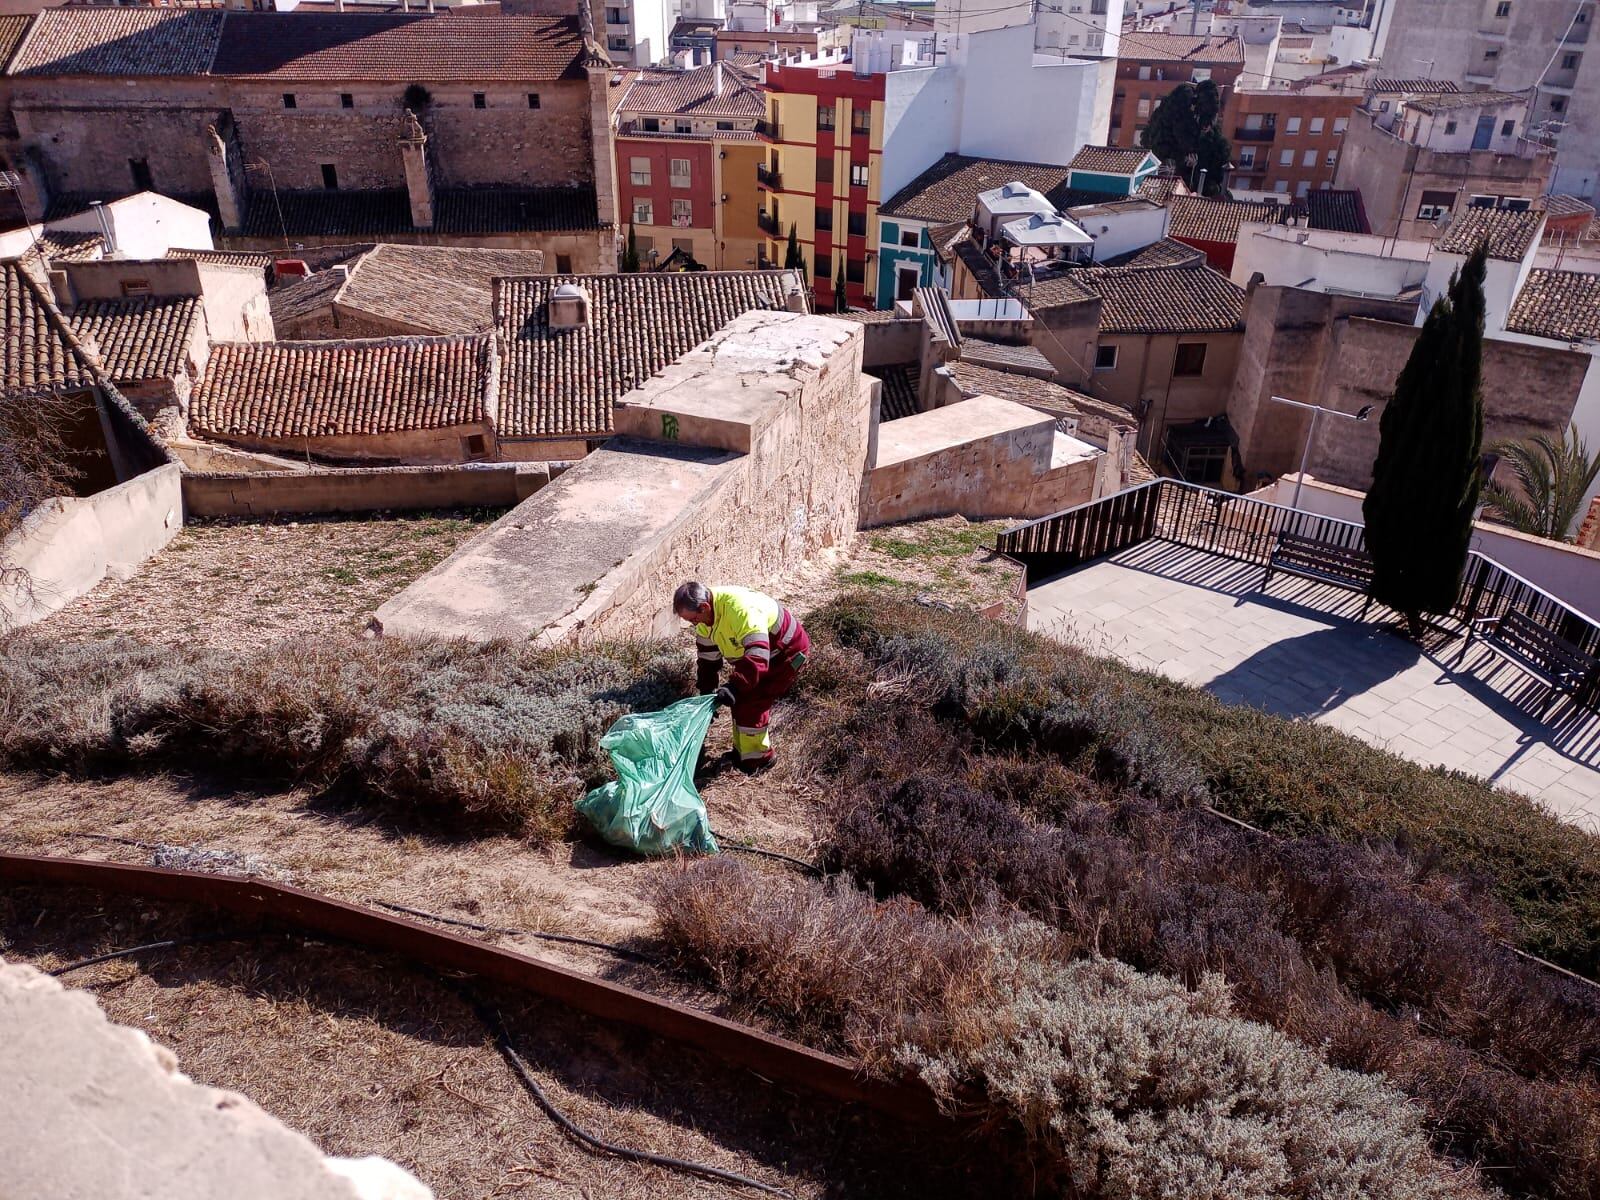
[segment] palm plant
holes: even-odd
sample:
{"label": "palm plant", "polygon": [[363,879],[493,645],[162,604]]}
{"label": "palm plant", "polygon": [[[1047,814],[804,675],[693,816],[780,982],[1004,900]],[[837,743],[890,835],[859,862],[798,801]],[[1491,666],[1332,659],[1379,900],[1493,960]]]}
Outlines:
{"label": "palm plant", "polygon": [[1492,448],[1508,465],[1517,485],[1511,488],[1492,482],[1485,492],[1488,507],[1494,515],[1521,532],[1556,540],[1571,540],[1571,532],[1579,516],[1586,495],[1600,473],[1600,452],[1592,455],[1574,423],[1557,442],[1543,433],[1527,441],[1499,441]]}

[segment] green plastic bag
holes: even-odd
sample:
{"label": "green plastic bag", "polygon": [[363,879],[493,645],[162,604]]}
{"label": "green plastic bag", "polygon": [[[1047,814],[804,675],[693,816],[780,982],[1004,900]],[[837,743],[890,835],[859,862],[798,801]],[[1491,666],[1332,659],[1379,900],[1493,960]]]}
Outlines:
{"label": "green plastic bag", "polygon": [[705,806],[692,780],[699,752],[714,714],[715,696],[705,695],[683,699],[658,712],[629,714],[619,719],[601,738],[600,746],[609,753],[619,778],[592,790],[576,806],[607,842],[646,854],[664,854],[680,850],[697,853],[718,853]]}

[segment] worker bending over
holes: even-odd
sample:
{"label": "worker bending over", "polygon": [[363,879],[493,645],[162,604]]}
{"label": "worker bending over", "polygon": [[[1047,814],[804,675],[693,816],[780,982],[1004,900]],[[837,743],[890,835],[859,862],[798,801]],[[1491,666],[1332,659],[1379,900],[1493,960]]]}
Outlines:
{"label": "worker bending over", "polygon": [[[718,704],[730,706],[734,723],[733,746],[739,767],[752,772],[770,766],[775,758],[768,732],[771,705],[790,691],[808,655],[809,638],[798,619],[781,603],[762,593],[735,586],[708,587],[693,581],[682,584],[673,595],[674,614],[693,625],[698,644],[697,684],[700,695],[715,692]],[[718,685],[724,658],[733,664],[726,684]]]}

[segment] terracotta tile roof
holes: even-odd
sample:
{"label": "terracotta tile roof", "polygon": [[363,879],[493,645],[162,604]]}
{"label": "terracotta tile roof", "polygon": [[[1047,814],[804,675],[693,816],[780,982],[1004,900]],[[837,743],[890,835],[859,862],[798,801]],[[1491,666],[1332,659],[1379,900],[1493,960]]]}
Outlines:
{"label": "terracotta tile roof", "polygon": [[[685,272],[541,277],[499,280],[496,286],[495,311],[501,362],[499,433],[504,438],[603,436],[611,431],[613,402],[743,313],[759,308],[783,308],[785,301],[785,271]],[[547,300],[556,287],[570,281],[589,293],[591,318],[584,328],[551,330],[547,323]]]}
{"label": "terracotta tile roof", "polygon": [[1178,62],[1198,65],[1211,64],[1227,65],[1244,62],[1243,42],[1237,37],[1230,35],[1192,35],[1146,31],[1123,32],[1119,44],[1119,59],[1153,63]]}
{"label": "terracotta tile roof", "polygon": [[1544,210],[1550,218],[1557,219],[1581,216],[1591,218],[1595,216],[1596,210],[1594,206],[1578,197],[1567,194],[1552,194],[1544,198]]}
{"label": "terracotta tile roof", "polygon": [[912,366],[893,364],[862,369],[864,373],[880,379],[883,384],[880,395],[880,420],[885,421],[897,420],[914,415],[918,412],[919,379],[917,370]]}
{"label": "terracotta tile roof", "polygon": [[1141,248],[1104,261],[1101,265],[1108,267],[1131,267],[1140,268],[1177,266],[1196,267],[1205,261],[1205,253],[1197,248],[1169,238],[1164,238],[1156,242]]}
{"label": "terracotta tile roof", "polygon": [[329,308],[345,282],[345,277],[329,268],[301,277],[280,278],[279,282],[269,290],[269,304],[275,327],[282,333],[295,323]]}
{"label": "terracotta tile roof", "polygon": [[1406,101],[1406,106],[1419,112],[1430,113],[1488,107],[1499,107],[1526,101],[1527,92],[1478,91],[1452,94],[1429,95],[1412,97]]}
{"label": "terracotta tile roof", "polygon": [[203,307],[198,297],[144,297],[82,302],[65,315],[81,344],[96,351],[103,368],[117,384],[173,378],[185,369],[187,352]]}
{"label": "terracotta tile roof", "polygon": [[880,209],[880,217],[902,217],[942,223],[965,221],[972,216],[978,194],[1019,180],[1057,202],[1051,194],[1065,189],[1068,175],[1067,167],[947,154],[896,193]]}
{"label": "terracotta tile roof", "polygon": [[641,72],[637,70],[626,69],[614,71],[608,78],[607,97],[607,113],[614,115],[634,82]]}
{"label": "terracotta tile roof", "polygon": [[229,12],[211,70],[216,75],[311,81],[378,80],[398,82],[469,81],[544,81],[580,77],[587,51],[575,16],[518,16],[459,13],[445,17],[423,13],[378,15],[362,13],[316,14]]}
{"label": "terracotta tile roof", "polygon": [[171,259],[191,260],[222,265],[248,267],[259,269],[264,272],[273,264],[274,256],[263,252],[233,251],[175,248],[168,248],[165,257]]}
{"label": "terracotta tile roof", "polygon": [[1053,376],[1055,371],[1048,358],[1034,346],[1003,344],[972,336],[963,336],[960,349],[961,361],[1005,371]]}
{"label": "terracotta tile roof", "polygon": [[1163,206],[1167,206],[1181,182],[1178,177],[1158,174],[1148,178],[1140,185],[1138,196]]}
{"label": "terracotta tile roof", "polygon": [[1113,425],[1138,426],[1138,421],[1128,410],[1045,379],[1009,373],[960,359],[945,366],[965,399],[984,393],[1011,400],[1059,418],[1076,419],[1080,432],[1104,440]]}
{"label": "terracotta tile roof", "polygon": [[487,336],[435,338],[390,338],[365,341],[214,343],[204,376],[191,401],[189,428],[198,435],[276,438],[364,435],[427,430],[482,423],[489,419],[487,390],[491,376],[492,339]]}
{"label": "terracotta tile roof", "polygon": [[1243,328],[1244,291],[1225,277],[1207,267],[1084,268],[1062,272],[1029,285],[1020,284],[1016,293],[1032,312],[1100,298],[1101,302],[1099,329],[1102,334],[1227,332]]}
{"label": "terracotta tile roof", "polygon": [[1564,341],[1600,339],[1600,276],[1572,271],[1536,269],[1530,271],[1510,310],[1505,327],[1512,332]]}
{"label": "terracotta tile roof", "polygon": [[1308,192],[1296,205],[1305,209],[1311,229],[1367,234],[1370,230],[1359,190],[1351,189],[1322,189]]}
{"label": "terracotta tile roof", "polygon": [[496,278],[535,275],[545,271],[545,255],[539,251],[420,246],[385,243],[375,247],[350,267],[348,279],[333,298],[339,307],[436,334],[486,332],[493,324],[493,282]]}
{"label": "terracotta tile roof", "polygon": [[822,314],[832,318],[866,324],[883,323],[898,320],[919,320],[920,318],[903,317],[893,308],[877,310],[851,309],[841,313],[832,311]]}
{"label": "terracotta tile roof", "polygon": [[13,76],[80,75],[144,76],[163,75],[202,75],[210,70],[223,26],[224,13],[216,10],[68,6],[42,10],[7,71]]}
{"label": "terracotta tile roof", "polygon": [[1443,235],[1435,243],[1435,251],[1469,256],[1486,241],[1490,258],[1511,261],[1520,261],[1538,236],[1545,217],[1543,212],[1535,210],[1520,212],[1482,207],[1469,207],[1456,211]]}
{"label": "terracotta tile roof", "polygon": [[1169,206],[1171,215],[1167,236],[1180,240],[1230,243],[1237,242],[1239,224],[1247,222],[1281,224],[1291,212],[1289,206],[1266,202],[1215,199],[1196,195],[1173,196]]}
{"label": "terracotta tile roof", "polygon": [[708,64],[688,71],[646,71],[638,75],[616,109],[624,112],[651,115],[694,115],[703,117],[762,118],[766,115],[766,100],[748,73],[725,62]]}
{"label": "terracotta tile roof", "polygon": [[36,239],[33,249],[48,262],[69,262],[90,261],[101,257],[104,249],[104,238],[100,233],[53,230],[47,230]]}
{"label": "terracotta tile roof", "polygon": [[0,394],[18,396],[90,387],[94,382],[87,360],[74,343],[66,324],[41,286],[30,276],[17,259],[0,261],[0,303],[6,335],[0,353]]}
{"label": "terracotta tile roof", "polygon": [[[256,193],[245,218],[243,237],[281,239],[285,226],[289,237],[337,237],[363,241],[413,231],[409,201],[405,188],[356,191],[279,192],[282,214],[270,193]],[[599,228],[595,193],[591,186],[526,189],[501,188],[441,189],[435,193],[435,232],[454,235],[536,231],[579,231]]]}
{"label": "terracotta tile roof", "polygon": [[1447,80],[1380,77],[1373,80],[1368,89],[1373,92],[1388,93],[1446,94],[1459,92],[1461,88],[1455,83]]}
{"label": "terracotta tile roof", "polygon": [[32,20],[32,14],[0,16],[0,71],[7,65]]}
{"label": "terracotta tile roof", "polygon": [[1152,157],[1149,151],[1141,148],[1122,148],[1111,146],[1084,145],[1077,153],[1068,165],[1069,169],[1100,173],[1132,175],[1147,165],[1147,160]]}

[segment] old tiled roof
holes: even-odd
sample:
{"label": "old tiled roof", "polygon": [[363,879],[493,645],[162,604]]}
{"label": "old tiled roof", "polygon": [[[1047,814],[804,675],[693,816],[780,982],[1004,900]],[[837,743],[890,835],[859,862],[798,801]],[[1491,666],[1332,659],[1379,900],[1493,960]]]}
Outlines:
{"label": "old tiled roof", "polygon": [[1489,258],[1520,262],[1538,236],[1545,214],[1537,209],[1521,212],[1483,207],[1468,207],[1459,210],[1453,215],[1445,232],[1435,243],[1435,249],[1441,252],[1470,256],[1481,244],[1487,242]]}
{"label": "old tiled roof", "polygon": [[1573,195],[1556,193],[1544,197],[1544,210],[1551,219],[1578,217],[1593,218],[1596,212],[1595,206],[1586,201]]}
{"label": "old tiled roof", "polygon": [[742,69],[723,62],[708,64],[688,71],[646,71],[636,77],[626,95],[616,106],[617,110],[651,115],[688,114],[709,118],[763,118],[766,113],[766,101],[750,76]]}
{"label": "old tiled roof", "polygon": [[1507,331],[1565,341],[1600,339],[1600,276],[1572,271],[1535,269],[1530,271],[1512,306],[1506,324]]}
{"label": "old tiled roof", "polygon": [[1366,233],[1370,232],[1359,189],[1322,189],[1310,192],[1297,204],[1305,208],[1311,229],[1355,233]]}
{"label": "old tiled roof", "polygon": [[330,308],[346,280],[340,273],[326,268],[306,276],[282,278],[269,292],[269,304],[275,328],[286,329],[294,323]]}
{"label": "old tiled roof", "polygon": [[608,78],[607,95],[607,113],[614,115],[641,71],[634,69],[614,70]]}
{"label": "old tiled roof", "polygon": [[0,395],[27,395],[92,386],[94,381],[86,359],[74,344],[65,323],[39,284],[30,276],[17,259],[0,261],[0,304],[3,308],[4,344],[0,354]]}
{"label": "old tiled roof", "polygon": [[966,269],[984,296],[993,297],[1003,294],[996,264],[984,251],[970,235],[951,243],[951,253]]}
{"label": "old tiled roof", "polygon": [[963,361],[1000,370],[1054,375],[1054,368],[1047,357],[1032,345],[1011,345],[965,335],[961,343],[960,354]]}
{"label": "old tiled roof", "polygon": [[[501,380],[498,424],[501,438],[603,436],[611,431],[613,402],[707,338],[738,315],[759,308],[782,308],[785,303],[785,271],[739,272],[686,272],[540,277],[500,280],[496,286],[495,314],[500,348]],[[590,322],[582,328],[552,330],[547,323],[547,300],[556,287],[569,282],[582,286],[590,295]]]}
{"label": "old tiled roof", "polygon": [[1425,113],[1431,113],[1488,107],[1498,107],[1525,101],[1527,96],[1525,92],[1476,91],[1463,93],[1417,96],[1406,100],[1406,107]]}
{"label": "old tiled roof", "polygon": [[[284,226],[289,237],[342,237],[365,241],[413,230],[408,194],[404,188],[354,191],[279,192],[282,213],[270,194],[255,194],[245,220],[243,236],[268,239],[282,238]],[[595,193],[591,186],[524,189],[500,188],[439,189],[435,196],[435,232],[454,235],[538,231],[579,231],[599,228]]]}
{"label": "old tiled roof", "polygon": [[1181,182],[1177,176],[1157,174],[1145,179],[1138,190],[1138,196],[1163,206],[1167,206]]}
{"label": "old tiled roof", "polygon": [[42,10],[9,67],[10,75],[107,75],[114,76],[203,75],[211,69],[224,21],[224,13],[217,10],[69,6]]}
{"label": "old tiled roof", "polygon": [[197,435],[281,438],[368,435],[439,429],[487,422],[492,339],[487,336],[410,337],[338,342],[258,342],[213,344],[202,382],[191,399],[190,430]]}
{"label": "old tiled roof", "polygon": [[1216,199],[1195,195],[1173,196],[1169,206],[1171,215],[1167,236],[1180,240],[1231,243],[1237,241],[1239,224],[1247,222],[1282,223],[1290,211],[1288,206],[1267,202]]}
{"label": "old tiled roof", "polygon": [[1193,35],[1147,31],[1123,32],[1119,44],[1119,58],[1141,62],[1178,62],[1192,64],[1231,64],[1244,62],[1243,42],[1237,37],[1230,35]]}
{"label": "old tiled roof", "polygon": [[205,263],[256,268],[264,271],[271,266],[274,260],[272,255],[260,252],[173,248],[168,248],[165,257],[169,259],[193,260]]}
{"label": "old tiled roof", "polygon": [[829,312],[822,314],[832,318],[866,324],[882,323],[903,319],[910,320],[918,318],[903,317],[895,309],[881,309],[883,310],[851,309],[844,312]]}
{"label": "old tiled roof", "polygon": [[27,29],[32,18],[30,14],[0,16],[0,70],[3,70],[11,58]]}
{"label": "old tiled roof", "polygon": [[1069,172],[1066,167],[947,154],[902,188],[880,208],[880,217],[909,218],[942,223],[964,221],[972,216],[978,194],[1013,181],[1021,181],[1055,201],[1051,193],[1065,188]]}
{"label": "old tiled roof", "polygon": [[1067,271],[1018,288],[1018,294],[1029,310],[1042,310],[1099,298],[1101,302],[1099,329],[1102,334],[1227,332],[1243,328],[1244,291],[1222,275],[1205,267],[1175,267],[1089,268]]}
{"label": "old tiled roof", "polygon": [[1131,412],[1107,401],[1094,398],[1046,379],[1009,373],[964,360],[947,363],[946,368],[965,399],[984,393],[1014,401],[1050,415],[1076,419],[1081,432],[1104,440],[1113,425],[1137,426],[1138,422]]}
{"label": "old tiled roof", "polygon": [[1195,267],[1206,261],[1203,250],[1169,238],[1164,238],[1141,248],[1106,260],[1100,265],[1108,267],[1134,267],[1138,268],[1180,266]]}
{"label": "old tiled roof", "polygon": [[90,261],[100,257],[104,248],[104,238],[100,233],[57,230],[53,231],[47,230],[36,239],[32,249],[48,262],[63,262]]}
{"label": "old tiled roof", "polygon": [[1132,175],[1144,167],[1151,156],[1148,150],[1140,148],[1122,148],[1110,146],[1085,145],[1077,153],[1068,165],[1069,169],[1100,173]]}
{"label": "old tiled roof", "polygon": [[422,246],[382,243],[351,265],[348,279],[333,298],[339,307],[437,334],[485,332],[493,325],[493,279],[538,274],[545,270],[545,255],[538,251]]}
{"label": "old tiled roof", "polygon": [[902,419],[916,414],[919,410],[918,405],[919,383],[917,370],[911,366],[900,364],[893,364],[863,368],[864,373],[880,379],[883,384],[880,395],[880,420],[887,421]]}
{"label": "old tiled roof", "polygon": [[379,80],[407,83],[417,81],[538,81],[580,76],[586,49],[576,16],[516,16],[463,12],[444,17],[427,14],[296,14],[229,12],[211,71],[218,75],[310,81]]}
{"label": "old tiled roof", "polygon": [[1447,80],[1429,79],[1412,79],[1385,77],[1379,77],[1372,81],[1369,90],[1382,93],[1448,94],[1460,92],[1460,87],[1455,83]]}
{"label": "old tiled roof", "polygon": [[118,384],[172,378],[185,369],[185,357],[202,310],[199,297],[140,297],[79,303],[66,317],[81,343],[96,349],[103,368]]}

